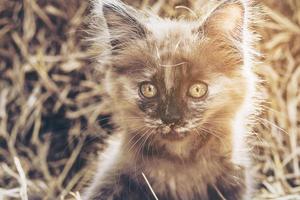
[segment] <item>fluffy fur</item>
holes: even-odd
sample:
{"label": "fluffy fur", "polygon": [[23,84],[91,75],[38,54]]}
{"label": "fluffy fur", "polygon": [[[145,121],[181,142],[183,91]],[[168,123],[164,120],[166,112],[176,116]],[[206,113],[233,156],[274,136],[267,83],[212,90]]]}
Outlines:
{"label": "fluffy fur", "polygon": [[[254,39],[250,30],[253,6],[247,1],[236,1],[228,0],[216,3],[214,8],[195,21],[162,19],[149,13],[142,13],[118,1],[93,1],[93,10],[91,19],[93,51],[97,57],[97,65],[105,74],[104,84],[107,96],[103,97],[111,103],[113,121],[117,127],[109,142],[109,146],[100,159],[96,175],[85,192],[84,199],[114,200],[127,199],[155,199],[142,174],[146,177],[159,200],[234,199],[249,199],[251,195],[251,181],[248,173],[249,163],[246,139],[250,132],[254,117],[257,112],[258,94],[256,88],[257,78],[251,70],[255,56],[252,46]],[[208,94],[200,99],[190,98],[186,93],[191,84],[201,81],[208,85]],[[145,81],[155,83],[160,94],[154,99],[144,99],[139,92],[139,85]],[[177,115],[179,120],[166,123]]]}

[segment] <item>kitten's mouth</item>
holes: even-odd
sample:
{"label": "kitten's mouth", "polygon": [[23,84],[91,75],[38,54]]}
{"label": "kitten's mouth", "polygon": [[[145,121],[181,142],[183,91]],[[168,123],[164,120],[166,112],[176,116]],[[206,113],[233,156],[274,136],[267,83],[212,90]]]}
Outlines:
{"label": "kitten's mouth", "polygon": [[166,127],[162,127],[160,130],[162,138],[170,140],[179,140],[184,138],[187,134],[187,132],[181,131],[177,128],[173,126],[164,126]]}

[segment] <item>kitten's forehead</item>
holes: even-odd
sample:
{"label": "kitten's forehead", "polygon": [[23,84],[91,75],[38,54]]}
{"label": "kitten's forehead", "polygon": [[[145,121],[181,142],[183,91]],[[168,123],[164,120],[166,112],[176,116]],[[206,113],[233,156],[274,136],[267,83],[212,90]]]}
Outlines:
{"label": "kitten's forehead", "polygon": [[187,66],[185,62],[181,62],[181,63],[169,65],[163,66],[161,70],[163,74],[163,81],[165,86],[166,92],[170,94],[172,90],[174,90],[180,83],[183,79],[185,75],[187,70]]}
{"label": "kitten's forehead", "polygon": [[[240,62],[240,57],[232,59],[232,50],[228,53],[224,42],[219,44],[214,40],[199,32],[198,26],[193,23],[180,21],[162,20],[158,19],[154,23],[148,22],[147,27],[149,30],[147,37],[144,39],[135,40],[128,48],[123,49],[121,53],[123,59],[116,63],[127,63],[124,68],[125,70],[133,68],[130,72],[141,72],[139,78],[140,81],[147,80],[152,80],[158,76],[159,82],[159,86],[164,87],[167,93],[170,93],[172,89],[177,88],[179,82],[185,83],[193,79],[203,80],[204,81],[210,78],[213,74],[220,73],[227,73],[227,69],[235,69],[236,63]],[[119,54],[117,58],[121,58]],[[132,66],[136,66],[137,70]]]}
{"label": "kitten's forehead", "polygon": [[174,86],[175,84],[175,76],[174,69],[171,68],[173,67],[165,67],[164,70],[164,81],[165,87],[167,92],[170,93],[170,92]]}
{"label": "kitten's forehead", "polygon": [[151,30],[154,43],[155,43],[155,55],[157,62],[158,71],[162,76],[162,80],[167,93],[170,93],[174,88],[181,78],[180,76],[183,76],[183,73],[187,66],[188,62],[185,58],[190,54],[191,48],[192,45],[196,44],[196,38],[197,38],[193,32],[193,27],[191,23],[185,22],[185,23],[177,21],[165,20],[155,20],[153,23],[153,21],[148,24],[148,28]]}
{"label": "kitten's forehead", "polygon": [[[196,27],[196,23],[195,22],[183,21],[166,19],[156,18],[152,18],[154,19],[150,19],[146,25],[147,27],[156,39],[159,40],[169,36],[176,36],[176,35],[181,37],[185,36],[189,37],[191,33],[195,28]],[[176,38],[170,38],[171,40]]]}
{"label": "kitten's forehead", "polygon": [[[198,39],[199,41],[199,36],[195,28],[196,27],[194,23],[178,21],[174,21],[163,19],[165,20],[158,20],[152,21],[146,25],[150,31],[153,41],[155,41],[156,48],[159,58],[162,58],[161,54],[165,56],[170,55],[178,53],[178,51],[182,52],[184,51],[189,52],[189,46],[197,44]],[[172,63],[175,64],[177,63]]]}

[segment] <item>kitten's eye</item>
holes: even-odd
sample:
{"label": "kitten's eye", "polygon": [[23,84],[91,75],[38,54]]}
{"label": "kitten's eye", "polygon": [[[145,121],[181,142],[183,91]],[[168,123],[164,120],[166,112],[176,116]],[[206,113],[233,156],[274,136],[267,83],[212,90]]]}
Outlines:
{"label": "kitten's eye", "polygon": [[141,84],[140,87],[140,92],[144,97],[148,98],[152,98],[156,96],[157,94],[157,90],[156,86],[148,82],[145,82]]}
{"label": "kitten's eye", "polygon": [[193,97],[194,98],[200,98],[206,95],[206,94],[208,90],[208,88],[207,84],[200,82],[198,83],[194,83],[196,84],[191,85],[188,91],[189,96]]}

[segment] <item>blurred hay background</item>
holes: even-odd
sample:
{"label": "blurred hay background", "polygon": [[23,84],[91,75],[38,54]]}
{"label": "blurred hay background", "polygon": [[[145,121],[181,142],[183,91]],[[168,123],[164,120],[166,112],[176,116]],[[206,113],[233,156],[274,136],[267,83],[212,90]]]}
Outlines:
{"label": "blurred hay background", "polygon": [[[102,88],[100,82],[101,77],[94,79],[92,67],[88,58],[86,45],[83,41],[85,27],[84,23],[88,12],[88,2],[83,0],[0,0],[0,199],[18,198],[27,199],[80,199],[79,191],[84,185],[89,173],[86,163],[96,157],[96,143],[101,145],[113,126],[108,123],[109,115],[108,106],[101,99]],[[256,127],[257,139],[255,151],[256,164],[254,170],[258,172],[256,178],[260,184],[256,199],[300,199],[300,50],[300,0],[261,0],[267,19],[258,29],[262,36],[262,40],[258,47],[263,53],[263,61],[257,68],[257,73],[264,78],[264,93],[267,99],[265,110]],[[132,5],[143,8],[148,7],[163,16],[179,16],[192,14],[184,6],[194,8],[195,0],[161,0],[157,1],[147,0],[126,0]]]}

